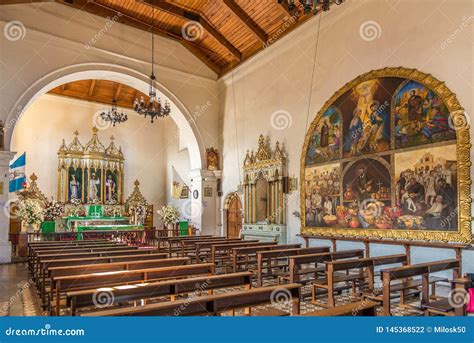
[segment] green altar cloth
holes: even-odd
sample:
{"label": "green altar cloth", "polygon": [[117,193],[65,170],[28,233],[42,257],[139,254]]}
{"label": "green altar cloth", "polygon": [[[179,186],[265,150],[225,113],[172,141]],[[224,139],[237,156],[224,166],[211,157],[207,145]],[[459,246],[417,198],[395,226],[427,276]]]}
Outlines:
{"label": "green altar cloth", "polygon": [[[64,218],[66,221],[66,225],[67,231],[71,231],[71,222],[77,222],[92,221],[98,221],[106,223],[109,222],[123,222],[119,224],[128,224],[129,222],[129,218],[121,216],[119,217],[106,217],[104,216],[100,217],[86,216],[84,217],[68,217]],[[85,226],[83,225],[77,225],[80,226]],[[116,224],[118,223],[114,223],[112,224]]]}
{"label": "green altar cloth", "polygon": [[137,230],[144,231],[144,226],[142,225],[93,225],[89,226],[78,226],[77,229],[78,234],[77,237],[78,240],[82,240],[82,233],[88,231],[120,231]]}
{"label": "green altar cloth", "polygon": [[88,216],[95,218],[99,218],[103,217],[103,206],[101,205],[89,205],[88,214]]}
{"label": "green altar cloth", "polygon": [[45,221],[40,224],[40,232],[43,233],[54,233],[55,231],[55,221]]}
{"label": "green altar cloth", "polygon": [[188,221],[180,221],[179,224],[179,235],[182,236],[187,236],[189,233],[189,225]]}

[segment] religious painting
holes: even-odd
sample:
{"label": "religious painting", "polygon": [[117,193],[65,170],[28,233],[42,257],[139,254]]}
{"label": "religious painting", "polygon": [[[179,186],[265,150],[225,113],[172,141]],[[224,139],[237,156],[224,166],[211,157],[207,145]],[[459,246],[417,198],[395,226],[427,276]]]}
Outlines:
{"label": "religious painting", "polygon": [[450,118],[448,109],[437,94],[423,85],[414,81],[410,80],[402,83],[396,92],[393,101],[392,108],[394,112],[395,128],[395,146],[398,148],[414,146],[436,142],[455,140],[456,136]]}
{"label": "religious painting", "polygon": [[[400,68],[387,68],[367,73],[348,83],[331,97],[316,116],[307,132],[301,158],[301,207],[302,233],[329,236],[369,237],[469,242],[472,238],[470,215],[470,159],[469,126],[463,109],[445,84],[428,75],[415,70]],[[333,132],[341,132],[341,151],[338,155],[328,153]],[[463,123],[453,130],[452,123]],[[337,114],[338,120],[332,119],[331,114]]]}
{"label": "religious painting", "polygon": [[341,176],[339,164],[331,164],[318,167],[308,168],[306,171],[306,175],[305,179],[307,195],[305,204],[306,210],[306,214],[305,218],[307,226],[331,226],[336,220],[336,209],[340,204],[340,178]]}
{"label": "religious painting", "polygon": [[401,216],[396,218],[395,228],[411,228],[437,230],[457,230],[457,179],[456,146],[450,145],[441,147],[430,148],[395,154],[395,164],[396,204],[400,208],[399,212]]}
{"label": "religious painting", "polygon": [[82,168],[75,168],[71,166],[69,169],[69,175],[68,196],[68,200],[69,202],[73,200],[81,200],[82,202],[82,189],[83,181]]}
{"label": "religious painting", "polygon": [[118,183],[117,182],[117,171],[106,170],[105,191],[105,199],[107,203],[117,203],[118,201],[117,188]]}
{"label": "religious painting", "polygon": [[189,197],[189,190],[188,186],[184,185],[181,190],[179,199],[188,199]]}
{"label": "religious painting", "polygon": [[219,155],[217,149],[213,148],[207,148],[206,151],[207,169],[213,171],[218,170],[219,168]]}
{"label": "religious painting", "polygon": [[321,120],[313,133],[313,136],[306,157],[306,164],[309,165],[321,162],[323,162],[339,158],[341,145],[341,113],[338,108],[331,106],[323,115]]}
{"label": "religious painting", "polygon": [[397,85],[397,80],[382,78],[369,80],[356,85],[345,93],[338,99],[334,103],[341,111],[343,115],[343,128],[344,146],[343,151],[344,157],[358,156],[362,154],[383,152],[390,149],[391,128],[390,115],[390,102],[391,96]]}

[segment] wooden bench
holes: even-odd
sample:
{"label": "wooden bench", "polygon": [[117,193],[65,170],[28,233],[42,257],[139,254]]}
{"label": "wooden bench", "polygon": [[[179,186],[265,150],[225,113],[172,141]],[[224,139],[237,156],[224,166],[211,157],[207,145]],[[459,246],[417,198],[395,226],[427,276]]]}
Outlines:
{"label": "wooden bench", "polygon": [[468,278],[459,278],[451,280],[451,291],[446,298],[442,298],[434,300],[430,300],[429,302],[421,304],[421,308],[425,311],[425,315],[430,316],[430,315],[453,316],[466,316],[466,303],[469,298],[468,292],[468,288],[472,288],[474,286],[472,280]]}
{"label": "wooden bench", "polygon": [[[288,299],[291,315],[298,315],[300,310],[300,284],[286,284],[283,289],[282,286],[274,286],[255,288],[247,290],[216,295],[200,296],[192,298],[129,308],[112,309],[103,311],[99,311],[82,314],[82,316],[90,317],[99,316],[200,316],[213,316],[243,308],[245,315],[252,315],[251,307],[256,306],[269,304],[275,301],[275,295],[279,292],[284,292]],[[276,313],[281,315],[281,311],[275,311]]]}
{"label": "wooden bench", "polygon": [[121,255],[112,257],[108,256],[104,257],[91,257],[79,259],[44,260],[41,264],[41,280],[38,287],[43,308],[49,307],[49,301],[47,301],[46,297],[48,293],[47,287],[50,281],[51,275],[50,271],[56,268],[68,268],[94,265],[97,264],[123,263],[130,262],[136,262],[152,260],[162,260],[167,258],[168,254],[166,253],[156,253],[152,254],[148,253],[141,253],[140,255],[138,250],[137,254],[129,255]]}
{"label": "wooden bench", "polygon": [[243,242],[228,244],[219,244],[221,243],[211,245],[210,256],[210,261],[208,262],[215,263],[219,261],[225,261],[231,259],[231,252],[233,248],[246,247],[255,247],[273,245],[277,245],[277,242],[261,242],[245,241],[241,241]]}
{"label": "wooden bench", "polygon": [[[315,274],[315,279],[317,273],[325,271],[325,267],[318,267],[318,264],[323,263],[327,261],[354,258],[364,258],[364,249],[353,249],[350,250],[312,254],[298,255],[289,257],[289,270],[287,274],[279,276],[279,280],[286,281],[290,283],[306,283],[312,280],[307,280],[301,281],[299,277],[309,274]],[[308,265],[314,265],[309,267]]]}
{"label": "wooden bench", "polygon": [[[58,277],[79,275],[88,274],[92,274],[132,270],[138,270],[176,266],[181,266],[189,264],[190,260],[189,258],[173,258],[171,259],[164,259],[120,262],[97,264],[86,265],[67,267],[59,267],[49,268],[48,271],[50,275],[50,279],[57,279]],[[54,293],[54,284],[52,283],[48,294]],[[52,298],[46,303],[50,305]]]}
{"label": "wooden bench", "polygon": [[41,280],[42,261],[47,260],[76,259],[80,259],[90,257],[95,257],[116,256],[127,255],[144,254],[155,253],[159,250],[152,248],[154,249],[129,249],[127,246],[126,249],[99,249],[92,252],[63,253],[38,255],[37,261],[35,263],[34,276],[37,280]]}
{"label": "wooden bench", "polygon": [[250,266],[256,265],[257,261],[256,256],[257,252],[267,251],[272,250],[277,250],[288,249],[301,248],[301,244],[293,244],[277,245],[270,243],[264,246],[250,247],[232,248],[231,257],[231,261],[225,266],[230,266],[233,273],[241,271],[241,266],[244,266],[244,271],[248,270]]}
{"label": "wooden bench", "polygon": [[[289,256],[297,255],[312,254],[316,253],[329,252],[329,247],[311,247],[309,248],[301,248],[274,250],[257,252],[257,286],[261,287],[263,284],[263,277],[264,261],[266,261],[266,268],[267,272],[266,276],[278,276],[273,274],[272,268],[277,267],[283,267],[288,266],[287,262],[283,264],[278,264],[279,260],[283,259],[287,260]],[[272,260],[276,260],[277,264],[272,264]]]}
{"label": "wooden bench", "polygon": [[164,241],[167,243],[167,247],[170,257],[174,254],[180,256],[184,256],[183,248],[184,250],[184,242],[214,241],[219,240],[225,240],[225,237],[219,237],[211,236],[205,235],[207,236],[194,236],[178,237],[174,237]]}
{"label": "wooden bench", "polygon": [[[110,307],[115,305],[134,302],[142,299],[142,304],[146,304],[148,299],[160,297],[170,297],[170,300],[175,300],[176,296],[184,294],[198,295],[202,292],[212,292],[213,290],[231,287],[242,286],[246,289],[251,289],[251,272],[242,272],[238,273],[200,277],[195,277],[183,279],[162,281],[142,284],[130,285],[126,287],[117,286],[108,288],[105,294],[107,303],[103,304],[98,304],[100,308]],[[100,296],[101,289],[96,289],[68,292],[66,293],[67,305],[70,309],[69,314],[73,316],[77,314],[77,310],[85,307],[98,306],[95,303]]]}
{"label": "wooden bench", "polygon": [[430,302],[429,285],[433,282],[430,279],[430,274],[433,273],[452,269],[455,276],[459,275],[460,264],[458,259],[447,259],[447,260],[443,260],[404,266],[386,269],[381,270],[382,277],[383,291],[382,299],[383,303],[383,315],[390,316],[391,314],[391,293],[396,290],[399,291],[409,288],[413,288],[416,281],[412,280],[401,282],[396,285],[392,285],[392,281],[397,280],[405,279],[417,276],[421,276],[421,297],[422,305]]}
{"label": "wooden bench", "polygon": [[161,279],[180,278],[197,275],[210,275],[214,274],[214,264],[206,263],[208,264],[198,264],[167,267],[131,270],[85,274],[55,277],[51,279],[51,300],[54,305],[50,307],[55,310],[51,314],[59,315],[61,306],[61,294],[69,291],[111,286],[132,283],[140,283],[150,281],[156,281]]}
{"label": "wooden bench", "polygon": [[301,316],[376,316],[376,308],[380,305],[378,302],[368,301],[361,301],[339,306],[332,308],[320,310],[311,311],[304,314]]}
{"label": "wooden bench", "polygon": [[[224,237],[211,237],[213,238],[203,239],[196,239],[182,240],[178,242],[179,246],[173,249],[172,252],[177,254],[179,256],[192,256],[195,254],[196,244],[199,243],[209,243],[216,242],[214,243],[222,242],[226,242],[230,239],[228,239]],[[243,239],[237,238],[239,239],[233,239],[234,242],[239,242]]]}
{"label": "wooden bench", "polygon": [[[194,245],[194,254],[192,254],[192,258],[197,262],[199,262],[204,259],[210,255],[212,245],[218,244],[223,245],[239,243],[243,241],[242,239],[226,239],[228,240],[220,241],[197,242]],[[253,242],[255,243],[260,242],[257,240],[249,240],[245,242],[249,243]],[[185,242],[186,245],[189,242]]]}

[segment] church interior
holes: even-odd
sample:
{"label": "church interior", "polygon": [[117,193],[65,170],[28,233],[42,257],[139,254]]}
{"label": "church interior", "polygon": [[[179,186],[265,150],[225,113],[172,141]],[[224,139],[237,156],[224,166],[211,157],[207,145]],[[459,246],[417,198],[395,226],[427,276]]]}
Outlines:
{"label": "church interior", "polygon": [[474,109],[473,75],[474,3],[470,0],[435,1],[325,0],[0,0],[0,209],[0,316],[470,316],[474,310],[474,248],[472,236],[472,130],[470,123]]}

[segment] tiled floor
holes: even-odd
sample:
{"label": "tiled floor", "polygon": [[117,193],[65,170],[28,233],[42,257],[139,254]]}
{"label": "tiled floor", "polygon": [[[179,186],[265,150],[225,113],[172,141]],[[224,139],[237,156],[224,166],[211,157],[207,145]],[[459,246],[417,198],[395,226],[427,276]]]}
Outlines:
{"label": "tiled floor", "polygon": [[33,283],[29,278],[29,275],[25,264],[21,263],[15,263],[11,264],[0,264],[0,316],[32,316],[41,314],[37,303],[35,291]]}
{"label": "tiled floor", "polygon": [[[0,316],[33,316],[42,314],[39,307],[35,287],[29,277],[26,264],[22,263],[13,263],[15,264],[0,265]],[[402,307],[394,305],[391,310],[394,316],[412,315],[422,315],[422,313],[413,308],[405,306]],[[303,314],[307,312],[322,309],[322,307],[312,304],[310,298],[306,298],[301,304],[301,313]],[[253,310],[266,310],[274,307],[283,310],[289,310],[289,304],[284,301],[263,306],[258,306]],[[344,293],[336,296],[336,303],[340,305],[358,300],[354,298],[348,293]],[[221,293],[239,290],[239,287],[217,290],[214,293]],[[264,280],[264,286],[277,283],[275,279]],[[305,286],[301,293],[311,293],[310,286]],[[238,310],[236,314],[242,314]],[[162,301],[167,299],[156,299]]]}

